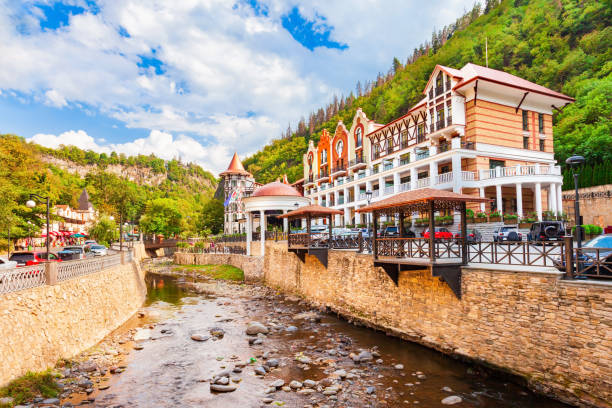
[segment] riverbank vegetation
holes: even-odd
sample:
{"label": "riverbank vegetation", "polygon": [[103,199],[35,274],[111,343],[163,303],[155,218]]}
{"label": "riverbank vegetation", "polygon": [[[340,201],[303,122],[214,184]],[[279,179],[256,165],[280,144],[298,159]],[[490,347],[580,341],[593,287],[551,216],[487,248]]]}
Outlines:
{"label": "riverbank vegetation", "polygon": [[612,9],[607,1],[591,0],[485,0],[482,5],[478,3],[452,24],[432,33],[431,40],[414,49],[404,63],[395,57],[388,72],[379,74],[375,80],[357,83],[355,91],[343,96],[334,96],[332,102],[301,119],[295,129],[289,129],[252,156],[244,160],[244,164],[259,182],[270,182],[286,173],[292,181],[302,178],[302,156],[306,152],[309,140],[318,141],[323,128],[333,134],[339,119],[349,128],[357,107],[362,108],[369,118],[381,123],[386,123],[402,115],[423,97],[422,92],[436,64],[459,68],[470,62],[483,66],[487,64],[485,48],[488,47],[488,67],[505,71],[576,98],[576,102],[554,112],[555,152],[557,160],[563,165],[566,158],[574,154],[584,155],[590,168],[612,160]]}
{"label": "riverbank vegetation", "polygon": [[49,370],[38,373],[29,372],[23,376],[12,381],[6,386],[0,389],[0,398],[12,398],[12,403],[0,404],[0,408],[7,408],[16,405],[24,404],[36,397],[51,398],[55,398],[60,394],[60,389],[52,372]]}
{"label": "riverbank vegetation", "polygon": [[187,272],[193,272],[207,276],[214,279],[218,279],[234,281],[244,281],[244,272],[240,269],[231,265],[183,265],[172,268],[176,271]]}

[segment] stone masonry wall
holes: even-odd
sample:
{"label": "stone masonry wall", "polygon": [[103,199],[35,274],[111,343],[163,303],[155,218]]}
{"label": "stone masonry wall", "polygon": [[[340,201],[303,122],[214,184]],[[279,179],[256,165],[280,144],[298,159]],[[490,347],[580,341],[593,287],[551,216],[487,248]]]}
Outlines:
{"label": "stone masonry wall", "polygon": [[176,252],[174,255],[174,263],[181,265],[195,265],[218,264],[225,264],[234,266],[242,270],[244,274],[246,282],[254,282],[263,280],[263,258],[258,256],[249,256],[237,254],[200,254]]}
{"label": "stone masonry wall", "polygon": [[560,272],[547,268],[519,271],[498,266],[497,270],[469,267],[463,268],[462,299],[457,299],[447,285],[426,271],[401,271],[397,287],[382,268],[374,268],[371,256],[348,251],[330,251],[328,268],[323,267],[316,258],[307,255],[303,264],[295,254],[287,252],[286,243],[271,243],[267,245],[264,266],[264,278],[267,285],[300,295],[309,301],[370,325],[450,354],[463,356],[523,377],[532,388],[565,401],[582,406],[611,407],[612,397],[612,285],[562,280]]}
{"label": "stone masonry wall", "polygon": [[93,346],[133,315],[145,300],[146,290],[143,273],[138,264],[134,262],[114,267],[100,272],[73,278],[51,286],[47,285],[6,294],[0,296],[0,346],[0,355],[2,359],[0,366],[0,386],[29,371],[41,371],[53,366],[61,358],[69,358]]}

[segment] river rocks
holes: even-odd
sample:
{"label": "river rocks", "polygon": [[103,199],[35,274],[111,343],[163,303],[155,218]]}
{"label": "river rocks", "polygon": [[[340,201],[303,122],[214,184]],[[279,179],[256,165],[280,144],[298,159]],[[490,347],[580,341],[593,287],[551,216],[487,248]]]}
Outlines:
{"label": "river rocks", "polygon": [[358,363],[361,362],[365,362],[372,361],[373,359],[373,354],[368,351],[363,350],[365,351],[361,351],[358,355],[352,355],[351,357],[353,361]]}
{"label": "river rocks", "polygon": [[309,388],[304,388],[297,391],[298,394],[307,395],[313,394],[317,391],[316,390]]}
{"label": "river rocks", "polygon": [[42,404],[53,405],[58,405],[60,404],[60,400],[57,398],[47,398],[49,399],[44,399],[42,402]]}
{"label": "river rocks", "polygon": [[230,381],[228,377],[219,377],[215,382],[215,384],[225,385],[229,384]]}
{"label": "river rocks", "polygon": [[276,380],[270,384],[271,387],[280,388],[284,386],[285,382],[285,381],[281,379],[277,379],[279,380]]}
{"label": "river rocks", "polygon": [[276,359],[269,359],[263,364],[265,365],[272,368],[277,368],[279,365],[279,361]]}
{"label": "river rocks", "polygon": [[263,366],[256,366],[254,369],[255,374],[263,376],[267,374],[267,372]]}
{"label": "river rocks", "polygon": [[404,369],[404,365],[402,364],[398,364],[394,365],[394,368],[397,370],[402,370]]}
{"label": "river rocks", "polygon": [[210,390],[216,392],[223,393],[232,392],[236,390],[238,386],[234,385],[229,385],[211,384],[210,386]]}
{"label": "river rocks", "polygon": [[294,390],[296,390],[302,388],[302,383],[296,380],[294,380],[289,383],[289,387]]}
{"label": "river rocks", "polygon": [[152,334],[152,330],[148,328],[138,328],[135,333],[133,339],[135,341],[139,341],[146,340],[150,339]]}
{"label": "river rocks", "polygon": [[370,395],[375,393],[376,390],[374,386],[368,386],[365,391],[366,391],[366,394]]}
{"label": "river rocks", "polygon": [[314,388],[316,386],[316,382],[312,380],[308,379],[303,382],[303,386],[307,388]]}
{"label": "river rocks", "polygon": [[191,339],[195,341],[202,342],[206,341],[210,339],[210,336],[204,335],[199,333],[195,333],[191,335]]}
{"label": "river rocks", "polygon": [[269,387],[264,390],[264,394],[269,395],[267,394],[271,394],[277,391],[277,388],[275,387]]}
{"label": "river rocks", "polygon": [[218,339],[222,339],[224,336],[225,332],[223,329],[215,327],[210,329],[209,332],[214,338]]}
{"label": "river rocks", "polygon": [[311,359],[308,357],[300,353],[295,358],[295,360],[303,364],[309,364],[311,363]]}
{"label": "river rocks", "polygon": [[462,398],[456,395],[454,395],[445,398],[441,400],[441,403],[445,405],[452,405],[457,404],[462,402]]}
{"label": "river rocks", "polygon": [[136,350],[143,350],[144,348],[143,344],[137,343],[133,345],[133,349]]}
{"label": "river rocks", "polygon": [[441,390],[445,392],[452,393],[453,391],[450,387],[446,386],[441,389]]}
{"label": "river rocks", "polygon": [[266,326],[259,322],[256,321],[250,322],[246,330],[246,334],[249,335],[266,334],[270,331],[269,330]]}
{"label": "river rocks", "polygon": [[289,326],[284,329],[288,332],[295,332],[299,329],[295,326]]}
{"label": "river rocks", "polygon": [[347,374],[347,373],[344,369],[340,369],[335,371],[334,370],[333,375],[334,375],[342,379],[346,378]]}
{"label": "river rocks", "polygon": [[329,386],[331,387],[326,387],[324,391],[323,390],[323,395],[329,396],[331,395],[335,395],[339,392],[340,388],[337,386]]}

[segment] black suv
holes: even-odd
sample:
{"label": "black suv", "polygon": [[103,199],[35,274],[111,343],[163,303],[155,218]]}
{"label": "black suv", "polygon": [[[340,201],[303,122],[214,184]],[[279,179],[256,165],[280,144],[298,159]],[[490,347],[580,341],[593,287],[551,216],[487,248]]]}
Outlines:
{"label": "black suv", "polygon": [[542,221],[533,223],[531,227],[527,237],[528,241],[561,241],[566,234],[565,225],[563,221]]}

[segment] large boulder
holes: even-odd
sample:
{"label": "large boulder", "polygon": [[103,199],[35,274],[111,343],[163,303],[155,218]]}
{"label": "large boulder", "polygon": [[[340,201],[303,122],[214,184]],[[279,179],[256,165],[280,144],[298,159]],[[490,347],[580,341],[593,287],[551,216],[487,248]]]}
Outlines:
{"label": "large boulder", "polygon": [[269,331],[269,330],[266,326],[259,322],[254,321],[249,323],[246,330],[246,334],[249,335],[256,335],[261,333],[266,335]]}

